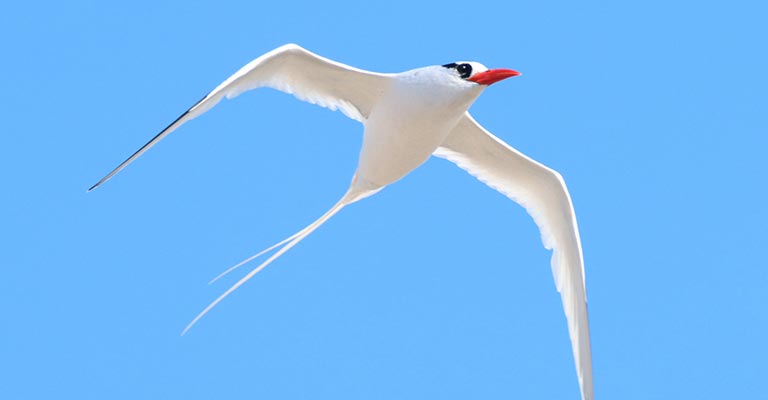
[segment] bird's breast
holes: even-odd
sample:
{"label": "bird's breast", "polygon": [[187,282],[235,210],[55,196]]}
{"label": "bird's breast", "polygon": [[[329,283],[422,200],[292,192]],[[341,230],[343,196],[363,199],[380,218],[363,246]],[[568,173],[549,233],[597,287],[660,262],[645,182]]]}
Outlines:
{"label": "bird's breast", "polygon": [[426,161],[430,156],[445,139],[477,95],[471,96],[455,91],[442,88],[408,86],[407,88],[394,88],[389,93],[385,93],[380,101],[372,110],[365,124],[364,138],[359,160],[357,175],[373,183],[384,186],[395,182]]}

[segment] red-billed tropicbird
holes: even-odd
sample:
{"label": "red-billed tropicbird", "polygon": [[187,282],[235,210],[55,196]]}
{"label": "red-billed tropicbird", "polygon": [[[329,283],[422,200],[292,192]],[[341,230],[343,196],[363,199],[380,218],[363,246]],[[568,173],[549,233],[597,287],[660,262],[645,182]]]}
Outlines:
{"label": "red-billed tropicbird", "polygon": [[93,190],[113,176],[166,136],[188,121],[201,115],[224,98],[232,98],[247,90],[266,86],[291,94],[302,100],[334,110],[338,109],[364,125],[364,137],[357,167],[348,190],[334,206],[316,221],[281,242],[229,269],[226,273],[270,250],[280,247],[273,255],[246,275],[203,310],[186,328],[184,333],[216,304],[348,205],[372,195],[403,177],[426,161],[432,155],[450,160],[473,176],[525,207],[540,229],[544,246],[553,250],[551,264],[557,289],[561,293],[583,400],[593,399],[591,356],[582,251],[575,215],[569,194],[561,175],[514,149],[487,131],[474,120],[467,110],[488,85],[520,74],[510,69],[489,69],[476,62],[460,62],[414,69],[400,73],[378,73],[361,70],[321,57],[293,44],[288,44],[265,54],[247,64],[199,101],[106,176],[88,190]]}

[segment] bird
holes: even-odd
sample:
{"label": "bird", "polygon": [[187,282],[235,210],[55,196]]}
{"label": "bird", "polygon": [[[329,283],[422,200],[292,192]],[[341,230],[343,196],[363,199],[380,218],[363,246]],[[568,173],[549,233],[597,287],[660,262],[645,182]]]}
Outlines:
{"label": "bird", "polygon": [[248,63],[211,91],[88,190],[92,191],[107,181],[180,126],[201,115],[225,98],[231,99],[250,89],[268,87],[290,94],[301,100],[341,112],[364,126],[362,145],[356,169],[346,192],[328,211],[303,229],[225,271],[214,280],[270,251],[278,250],[224,292],[195,317],[184,330],[183,335],[219,302],[326,222],[345,207],[372,195],[402,178],[432,157],[447,159],[482,182],[524,207],[538,226],[544,247],[552,250],[551,266],[556,286],[561,295],[582,399],[593,400],[592,367],[583,255],[578,227],[570,195],[560,174],[518,151],[482,127],[467,110],[487,86],[521,74],[511,69],[490,69],[475,61],[461,61],[418,68],[398,73],[378,73],[355,68],[317,55],[295,44],[287,44],[270,51]]}

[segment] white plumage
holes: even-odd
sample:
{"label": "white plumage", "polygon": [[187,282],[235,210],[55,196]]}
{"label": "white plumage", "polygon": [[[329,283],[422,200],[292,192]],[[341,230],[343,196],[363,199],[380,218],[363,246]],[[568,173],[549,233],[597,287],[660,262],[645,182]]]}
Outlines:
{"label": "white plumage", "polygon": [[374,194],[386,186],[398,180],[423,163],[432,155],[450,160],[483,182],[525,207],[540,229],[544,246],[553,250],[552,267],[557,289],[561,294],[583,399],[593,399],[591,356],[582,250],[573,207],[564,181],[558,173],[525,156],[485,130],[468,114],[467,109],[488,85],[519,73],[502,69],[490,70],[476,62],[465,62],[420,68],[396,74],[375,73],[347,66],[314,54],[296,45],[289,44],[269,52],[247,64],[217,87],[96,184],[89,191],[108,180],[164,137],[188,121],[201,115],[224,98],[232,98],[245,91],[266,86],[291,94],[299,99],[334,110],[338,109],[350,118],[362,122],[365,128],[358,166],[346,193],[328,212],[302,230],[228,270],[224,274],[271,250],[279,249],[210,304],[186,327],[185,332],[221,300],[312,232],[347,205]]}

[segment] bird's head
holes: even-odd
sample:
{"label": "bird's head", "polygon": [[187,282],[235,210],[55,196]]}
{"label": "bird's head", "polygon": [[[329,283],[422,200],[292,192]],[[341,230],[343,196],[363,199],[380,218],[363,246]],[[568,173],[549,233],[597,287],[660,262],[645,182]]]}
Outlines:
{"label": "bird's head", "polygon": [[521,74],[516,71],[508,69],[489,69],[480,63],[474,62],[456,62],[443,65],[443,67],[449,70],[459,78],[467,81],[482,85],[489,85],[510,77],[518,76]]}

